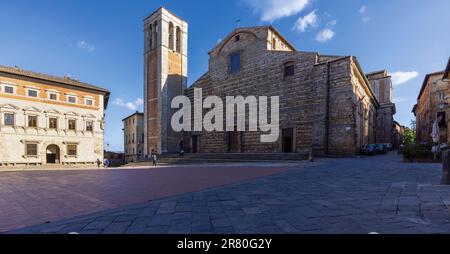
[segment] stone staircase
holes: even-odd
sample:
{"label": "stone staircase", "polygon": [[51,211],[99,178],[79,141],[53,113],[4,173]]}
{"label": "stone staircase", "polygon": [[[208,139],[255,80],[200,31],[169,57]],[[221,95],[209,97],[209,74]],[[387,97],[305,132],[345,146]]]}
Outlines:
{"label": "stone staircase", "polygon": [[[241,153],[211,154],[185,154],[184,156],[180,156],[177,154],[166,154],[158,156],[158,165],[168,165],[191,164],[218,163],[227,163],[250,162],[284,162],[301,161],[309,159],[309,154],[303,153],[269,153],[265,154],[257,153]],[[153,162],[149,159],[141,160],[142,161],[127,164],[125,167],[138,167],[151,166]]]}

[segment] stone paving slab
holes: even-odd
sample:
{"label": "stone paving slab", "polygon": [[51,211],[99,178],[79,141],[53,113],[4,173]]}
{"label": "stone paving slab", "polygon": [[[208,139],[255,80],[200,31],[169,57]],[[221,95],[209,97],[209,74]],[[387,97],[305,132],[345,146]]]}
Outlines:
{"label": "stone paving slab", "polygon": [[[193,192],[68,220],[17,230],[10,233],[68,233],[74,231],[81,233],[127,233],[160,234],[174,233],[189,234],[226,234],[230,233],[247,234],[321,234],[325,233],[340,234],[366,234],[374,231],[383,234],[408,234],[429,233],[450,234],[450,186],[440,186],[441,169],[439,164],[414,164],[404,163],[393,153],[388,155],[356,159],[321,159],[317,162],[294,170],[249,181]],[[118,222],[117,219],[130,214],[129,221]]]}

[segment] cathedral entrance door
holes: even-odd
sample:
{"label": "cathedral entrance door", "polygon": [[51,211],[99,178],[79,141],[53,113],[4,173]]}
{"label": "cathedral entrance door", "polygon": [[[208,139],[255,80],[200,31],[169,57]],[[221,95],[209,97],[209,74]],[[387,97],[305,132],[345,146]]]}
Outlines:
{"label": "cathedral entrance door", "polygon": [[240,145],[241,147],[240,132],[234,131],[232,132],[228,132],[228,151],[231,153],[237,153],[241,152]]}
{"label": "cathedral entrance door", "polygon": [[199,152],[198,145],[198,136],[194,135],[196,136],[192,136],[192,153],[197,153]]}
{"label": "cathedral entrance door", "polygon": [[293,138],[294,140],[293,129],[291,128],[287,129],[283,129],[282,134],[282,147],[283,153],[292,153],[293,151]]}

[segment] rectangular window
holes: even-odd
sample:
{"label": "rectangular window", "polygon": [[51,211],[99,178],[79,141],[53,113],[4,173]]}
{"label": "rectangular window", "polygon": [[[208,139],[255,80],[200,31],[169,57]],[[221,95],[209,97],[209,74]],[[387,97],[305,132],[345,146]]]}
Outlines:
{"label": "rectangular window", "polygon": [[49,95],[49,99],[51,100],[55,100],[56,102],[57,98],[57,95],[53,93],[52,93],[50,94]]}
{"label": "rectangular window", "polygon": [[230,72],[231,70],[231,74],[238,74],[240,72],[241,64],[241,60],[240,53],[235,53],[231,55],[230,59],[231,67]]}
{"label": "rectangular window", "polygon": [[52,129],[57,129],[58,127],[58,123],[57,125],[58,119],[56,118],[50,118],[49,121],[49,128]]}
{"label": "rectangular window", "polygon": [[91,106],[93,106],[93,100],[89,99],[86,100],[86,105]]}
{"label": "rectangular window", "polygon": [[68,156],[77,156],[77,145],[71,144],[69,145],[67,145],[67,152]]}
{"label": "rectangular window", "polygon": [[295,66],[292,64],[286,64],[284,70],[284,76],[287,77],[294,76],[295,72]]}
{"label": "rectangular window", "polygon": [[438,112],[437,114],[437,118],[440,120],[439,125],[439,127],[444,128],[445,128],[447,124],[446,123],[446,112]]}
{"label": "rectangular window", "polygon": [[14,114],[10,114],[6,113],[4,115],[4,124],[7,126],[14,126],[14,116],[15,118]]}
{"label": "rectangular window", "polygon": [[92,132],[93,130],[93,122],[92,121],[88,121],[87,123],[86,121],[86,131],[88,131]]}
{"label": "rectangular window", "polygon": [[28,116],[28,127],[36,128],[37,126],[37,120],[38,120],[37,116]]}
{"label": "rectangular window", "polygon": [[38,154],[37,148],[38,148],[37,144],[26,144],[26,156],[37,156]]}
{"label": "rectangular window", "polygon": [[14,94],[14,88],[10,86],[6,86],[5,85],[4,90],[5,93]]}
{"label": "rectangular window", "polygon": [[69,96],[68,98],[68,102],[71,103],[76,103],[76,98],[72,96]]}
{"label": "rectangular window", "polygon": [[76,130],[76,120],[68,120],[68,129],[71,130]]}
{"label": "rectangular window", "polygon": [[38,97],[38,92],[35,90],[28,90],[28,96],[31,97]]}

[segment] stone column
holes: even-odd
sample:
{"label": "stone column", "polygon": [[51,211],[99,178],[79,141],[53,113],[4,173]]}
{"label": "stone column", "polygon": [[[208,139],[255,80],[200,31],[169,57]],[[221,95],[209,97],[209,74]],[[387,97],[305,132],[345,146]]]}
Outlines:
{"label": "stone column", "polygon": [[441,184],[446,185],[450,185],[450,150],[446,150],[448,151],[443,152],[443,177],[441,183]]}

